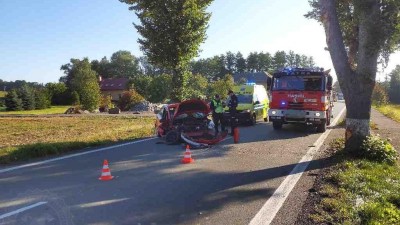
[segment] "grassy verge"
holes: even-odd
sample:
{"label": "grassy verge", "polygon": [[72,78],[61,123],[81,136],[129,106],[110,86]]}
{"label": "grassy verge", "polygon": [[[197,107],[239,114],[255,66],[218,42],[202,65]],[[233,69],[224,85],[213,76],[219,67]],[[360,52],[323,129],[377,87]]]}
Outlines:
{"label": "grassy verge", "polygon": [[51,108],[39,110],[33,110],[15,111],[10,111],[4,112],[6,111],[0,111],[0,115],[36,115],[55,114],[62,114],[71,106],[51,106]]}
{"label": "grassy verge", "polygon": [[386,105],[377,107],[374,107],[383,114],[388,117],[398,122],[400,122],[400,105],[388,104],[390,105]]}
{"label": "grassy verge", "polygon": [[147,137],[153,134],[154,122],[154,118],[119,117],[97,116],[84,116],[80,117],[53,117],[49,118],[33,117],[26,118],[8,117],[0,118],[0,163],[7,163],[39,157],[58,154],[91,146],[101,145],[118,141],[132,140],[133,139]]}
{"label": "grassy verge", "polygon": [[337,151],[333,157],[338,163],[327,171],[323,177],[318,192],[321,198],[314,212],[310,217],[316,224],[383,224],[400,224],[400,168],[398,164],[392,165],[384,163],[372,162],[365,159],[353,159],[344,152],[344,140],[337,140],[331,143],[331,148]]}

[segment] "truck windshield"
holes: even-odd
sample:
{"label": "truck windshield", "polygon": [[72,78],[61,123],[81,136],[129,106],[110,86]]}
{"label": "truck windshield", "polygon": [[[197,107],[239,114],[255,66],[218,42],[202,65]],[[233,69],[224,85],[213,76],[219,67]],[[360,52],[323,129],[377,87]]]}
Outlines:
{"label": "truck windshield", "polygon": [[253,99],[253,96],[251,95],[239,95],[241,94],[237,95],[239,105],[240,104],[252,104],[253,102],[252,103]]}
{"label": "truck windshield", "polygon": [[272,90],[290,90],[309,91],[322,91],[324,87],[322,77],[315,76],[309,77],[311,76],[284,76],[280,77],[275,77],[274,80]]}

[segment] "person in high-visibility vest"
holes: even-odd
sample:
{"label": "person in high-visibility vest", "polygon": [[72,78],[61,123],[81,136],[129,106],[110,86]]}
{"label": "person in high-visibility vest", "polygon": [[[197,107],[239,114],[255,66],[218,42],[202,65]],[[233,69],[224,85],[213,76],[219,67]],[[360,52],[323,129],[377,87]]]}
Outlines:
{"label": "person in high-visibility vest", "polygon": [[216,94],[214,98],[211,102],[210,107],[212,111],[213,123],[214,121],[215,129],[215,134],[216,136],[219,132],[219,124],[221,124],[221,130],[224,131],[225,131],[224,121],[222,120],[224,119],[223,115],[224,111],[224,107],[223,103],[218,94]]}

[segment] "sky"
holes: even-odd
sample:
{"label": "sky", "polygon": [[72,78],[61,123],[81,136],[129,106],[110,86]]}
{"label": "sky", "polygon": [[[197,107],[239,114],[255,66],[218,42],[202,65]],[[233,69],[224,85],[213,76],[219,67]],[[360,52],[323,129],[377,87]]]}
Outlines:
{"label": "sky", "polygon": [[[136,56],[142,56],[137,40],[139,36],[131,23],[138,21],[134,13],[128,10],[128,5],[115,0],[0,0],[0,75],[0,79],[8,81],[21,80],[43,83],[56,82],[64,74],[60,70],[61,65],[68,63],[71,58],[82,58],[87,57],[91,60],[100,59],[105,56],[109,58],[111,54],[119,50],[129,50]],[[316,21],[306,19],[303,15],[310,10],[307,0],[215,0],[208,10],[212,15],[207,32],[207,40],[200,46],[199,59],[225,53],[229,51],[235,52],[240,51],[246,56],[253,51],[274,53],[279,50],[287,51],[292,50],[297,53],[313,56],[318,66],[328,69],[333,68],[329,54],[326,50],[325,34],[322,26]],[[384,72],[377,75],[380,80],[394,68],[396,64],[400,64],[400,52],[391,56],[389,65]]]}

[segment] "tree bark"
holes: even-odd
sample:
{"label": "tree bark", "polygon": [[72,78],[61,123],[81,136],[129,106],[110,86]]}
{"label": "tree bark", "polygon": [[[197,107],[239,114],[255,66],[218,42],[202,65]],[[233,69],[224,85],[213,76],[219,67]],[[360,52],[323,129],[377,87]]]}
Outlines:
{"label": "tree bark", "polygon": [[368,1],[367,7],[363,6],[360,10],[361,11],[359,19],[361,20],[359,29],[357,63],[356,70],[353,70],[344,44],[344,41],[336,10],[337,0],[320,0],[321,14],[321,20],[325,28],[327,43],[335,70],[346,101],[347,114],[346,115],[346,149],[353,151],[357,151],[360,147],[363,141],[370,133],[369,123],[371,111],[371,97],[375,82],[378,52],[370,48],[371,40],[371,22],[380,18],[376,16],[374,1]]}

